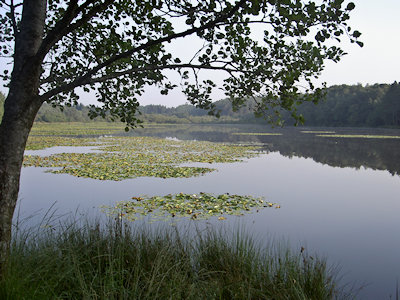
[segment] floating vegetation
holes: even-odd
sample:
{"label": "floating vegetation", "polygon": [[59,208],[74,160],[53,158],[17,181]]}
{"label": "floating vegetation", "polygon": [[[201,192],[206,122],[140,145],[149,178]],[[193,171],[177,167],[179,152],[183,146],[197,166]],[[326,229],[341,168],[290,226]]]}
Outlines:
{"label": "floating vegetation", "polygon": [[[48,156],[28,155],[24,157],[24,166],[29,166],[53,168],[48,172],[57,173],[65,173],[80,177],[84,177],[102,180],[120,180],[137,177],[186,178],[201,175],[215,170],[214,168],[194,166],[180,166],[185,163],[223,163],[238,162],[245,158],[257,156],[256,147],[240,146],[208,142],[171,140],[146,137],[106,137],[95,139],[67,138],[55,137],[34,137],[29,149],[41,149],[46,146],[65,145],[73,146],[92,145],[97,143],[100,153],[68,153],[56,154]],[[35,143],[36,138],[39,140]]]}
{"label": "floating vegetation", "polygon": [[261,198],[250,196],[233,195],[229,194],[214,195],[206,193],[190,194],[178,193],[180,194],[169,194],[165,196],[157,196],[149,197],[145,196],[137,197],[132,197],[132,201],[123,201],[119,202],[113,207],[103,206],[103,212],[129,220],[134,221],[150,214],[153,220],[158,220],[173,217],[188,217],[192,219],[207,219],[217,215],[219,220],[225,220],[227,215],[241,215],[246,212],[265,207],[270,207],[281,208],[276,203],[266,202]]}
{"label": "floating vegetation", "polygon": [[116,133],[124,132],[125,126],[123,123],[119,122],[114,123],[108,122],[95,122],[91,123],[71,122],[64,122],[44,123],[36,122],[31,131],[31,136],[38,135],[51,135],[72,136],[95,135],[110,135]]}
{"label": "floating vegetation", "polygon": [[92,146],[99,142],[96,138],[82,138],[68,137],[46,136],[29,136],[27,144],[25,150],[38,150],[56,146]]}
{"label": "floating vegetation", "polygon": [[[29,166],[55,168],[48,171],[55,174],[64,173],[79,177],[83,177],[101,180],[111,180],[118,181],[129,178],[142,177],[158,177],[165,178],[178,177],[185,178],[201,175],[216,170],[211,168],[195,167],[185,167],[173,165],[163,165],[155,162],[131,161],[134,157],[124,157],[120,155],[115,155],[104,153],[63,153],[44,157],[33,155],[26,156],[24,160],[24,166]],[[139,155],[138,158],[144,158]]]}
{"label": "floating vegetation", "polygon": [[316,135],[320,137],[325,137],[344,138],[356,138],[375,139],[400,139],[400,136],[381,135],[365,135],[347,134],[325,134],[323,135]]}
{"label": "floating vegetation", "polygon": [[232,135],[240,135],[257,136],[279,136],[283,134],[281,133],[250,133],[240,132],[238,133],[232,133]]}
{"label": "floating vegetation", "polygon": [[333,131],[300,131],[301,133],[310,134],[334,134],[337,132]]}
{"label": "floating vegetation", "polygon": [[[92,123],[88,122],[84,123],[80,122],[56,122],[52,123],[36,122],[33,127],[31,131],[31,136],[92,136],[111,135],[120,134],[125,132],[125,124],[118,122],[94,122]],[[142,126],[149,129],[156,129],[176,127],[176,124],[165,124],[147,123],[143,123]],[[140,129],[142,128],[138,128],[136,130]]]}

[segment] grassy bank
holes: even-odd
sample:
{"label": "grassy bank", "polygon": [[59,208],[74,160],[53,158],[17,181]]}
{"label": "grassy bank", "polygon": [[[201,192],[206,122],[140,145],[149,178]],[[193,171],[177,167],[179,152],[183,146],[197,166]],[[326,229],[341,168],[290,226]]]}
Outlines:
{"label": "grassy bank", "polygon": [[106,226],[96,222],[72,223],[58,227],[48,227],[40,230],[19,232],[14,237],[7,276],[0,284],[0,299],[7,299],[326,299],[345,298],[336,281],[335,272],[327,267],[325,261],[312,257],[301,251],[294,253],[290,252],[287,247],[280,247],[276,245],[260,246],[250,236],[239,231],[232,235],[214,230],[201,231],[193,238],[186,234],[181,234],[172,228],[159,230],[137,229],[125,225],[119,221],[110,221]]}

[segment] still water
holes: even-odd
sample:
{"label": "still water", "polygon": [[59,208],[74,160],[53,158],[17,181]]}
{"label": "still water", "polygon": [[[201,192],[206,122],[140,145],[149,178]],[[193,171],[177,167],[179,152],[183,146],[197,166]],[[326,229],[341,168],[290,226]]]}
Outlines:
{"label": "still water", "polygon": [[[219,142],[250,143],[259,145],[265,152],[258,157],[248,159],[241,163],[212,164],[218,171],[203,176],[185,179],[136,178],[115,182],[73,177],[69,175],[45,173],[43,168],[23,168],[19,204],[20,218],[41,218],[51,205],[59,216],[69,212],[98,213],[101,205],[113,205],[116,201],[129,200],[132,196],[147,195],[162,195],[170,193],[227,193],[245,194],[264,197],[268,201],[280,204],[281,209],[265,208],[259,212],[239,217],[231,216],[225,221],[209,221],[214,226],[242,225],[260,239],[283,239],[288,241],[296,252],[303,245],[310,252],[328,258],[328,263],[341,265],[342,281],[359,286],[364,286],[357,296],[361,299],[395,299],[396,281],[400,274],[400,217],[400,139],[383,139],[320,137],[307,131],[334,131],[338,134],[379,135],[400,135],[400,130],[336,129],[273,129],[257,126],[171,126],[136,130],[130,135],[145,135],[180,139],[205,140]],[[273,132],[282,134],[277,136],[254,135],[237,135],[232,133],[246,133]],[[61,151],[75,151],[72,147],[49,149],[55,154]],[[80,146],[76,151],[90,151]]]}

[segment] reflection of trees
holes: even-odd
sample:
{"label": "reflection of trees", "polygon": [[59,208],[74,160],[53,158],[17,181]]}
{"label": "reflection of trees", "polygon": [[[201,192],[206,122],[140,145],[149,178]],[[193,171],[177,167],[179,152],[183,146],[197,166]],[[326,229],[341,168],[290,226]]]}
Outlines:
{"label": "reflection of trees", "polygon": [[396,140],[367,139],[335,138],[326,138],[311,136],[303,136],[293,139],[282,138],[276,141],[271,145],[269,150],[276,151],[285,156],[296,156],[308,158],[312,158],[314,161],[332,166],[345,167],[352,167],[358,169],[362,167],[370,168],[376,170],[387,170],[393,175],[400,174],[400,154],[396,149],[400,147],[400,142]]}
{"label": "reflection of trees", "polygon": [[[216,142],[249,143],[263,143],[266,150],[271,151],[276,151],[285,156],[290,157],[295,156],[307,158],[312,158],[314,161],[332,166],[357,168],[364,167],[376,170],[387,170],[393,175],[400,175],[400,140],[396,139],[374,139],[352,138],[331,138],[319,137],[312,133],[301,133],[302,128],[284,128],[272,129],[265,126],[245,125],[180,125],[172,126],[167,126],[134,130],[133,135],[140,135],[160,137],[173,137],[183,140],[203,140]],[[379,129],[341,129],[335,128],[334,131],[339,134],[370,134],[377,135],[391,134],[399,135],[398,131]],[[282,136],[232,135],[236,132],[281,132]],[[314,128],[311,130],[320,130]]]}
{"label": "reflection of trees", "polygon": [[200,125],[180,124],[178,125],[173,125],[157,126],[153,128],[144,128],[138,129],[123,135],[131,135],[148,136],[165,138],[166,137],[174,137],[181,140],[200,140],[216,142],[237,142],[238,140],[237,136],[231,134],[236,132],[243,131],[244,128],[249,127],[249,131],[253,126],[227,125]]}

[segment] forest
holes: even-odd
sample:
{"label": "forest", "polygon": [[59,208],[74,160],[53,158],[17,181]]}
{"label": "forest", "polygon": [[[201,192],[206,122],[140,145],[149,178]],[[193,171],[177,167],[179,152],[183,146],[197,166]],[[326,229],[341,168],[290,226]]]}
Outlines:
{"label": "forest", "polygon": [[[327,88],[326,97],[317,104],[309,103],[304,103],[298,107],[298,111],[305,119],[304,125],[309,126],[348,127],[400,127],[400,83],[394,82],[393,84],[355,85],[338,85]],[[220,119],[209,115],[207,111],[188,104],[170,108],[162,105],[148,105],[140,107],[140,117],[144,122],[159,123],[202,123],[206,124],[217,123],[266,123],[265,119],[255,117],[252,108],[254,102],[248,101],[247,105],[234,111],[228,98],[214,102],[221,113]],[[93,121],[87,116],[90,108],[82,104],[70,107],[55,108],[45,103],[40,110],[36,118],[37,122],[86,122]],[[288,113],[282,112],[282,117],[286,125],[292,125],[293,121]],[[0,118],[3,113],[4,94],[0,93]],[[94,121],[110,121],[98,118]]]}

